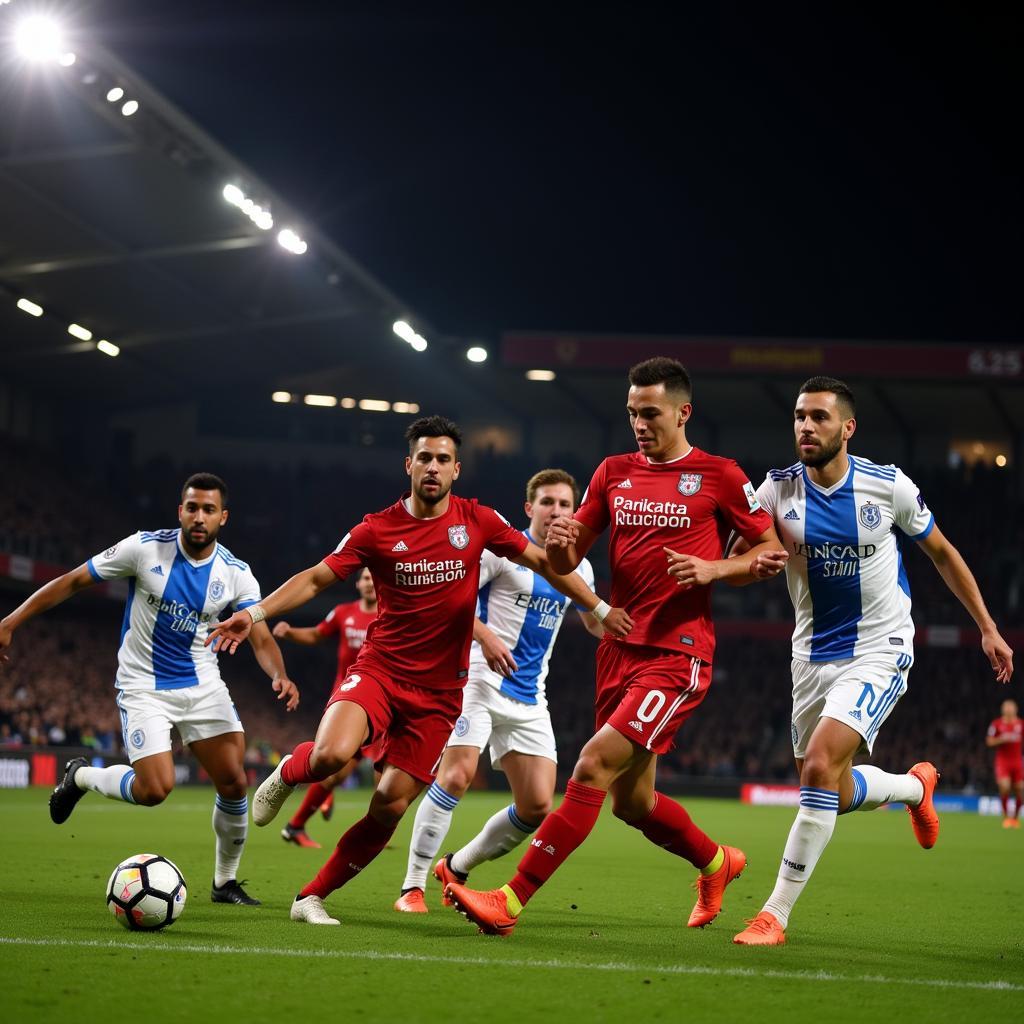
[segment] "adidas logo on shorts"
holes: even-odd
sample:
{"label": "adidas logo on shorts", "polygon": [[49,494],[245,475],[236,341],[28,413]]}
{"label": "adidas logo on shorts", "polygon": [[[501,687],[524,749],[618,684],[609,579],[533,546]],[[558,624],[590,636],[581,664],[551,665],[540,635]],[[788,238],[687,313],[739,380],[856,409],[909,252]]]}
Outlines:
{"label": "adidas logo on shorts", "polygon": [[637,720],[634,720],[629,723],[630,727],[641,733],[643,732],[643,726],[641,722]]}
{"label": "adidas logo on shorts", "polygon": [[862,715],[860,709],[855,709],[848,712],[849,717],[853,718],[858,721],[862,721]]}

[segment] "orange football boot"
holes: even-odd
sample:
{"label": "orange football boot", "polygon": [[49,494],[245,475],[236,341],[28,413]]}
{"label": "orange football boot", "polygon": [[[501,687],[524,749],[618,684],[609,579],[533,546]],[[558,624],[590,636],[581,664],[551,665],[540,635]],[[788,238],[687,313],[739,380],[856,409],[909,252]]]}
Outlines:
{"label": "orange football boot", "polygon": [[733,938],[733,944],[771,946],[783,945],[786,943],[785,931],[775,916],[767,911],[760,911],[754,919],[747,921],[748,927]]}
{"label": "orange football boot", "polygon": [[506,894],[500,889],[488,891],[476,891],[458,883],[449,883],[445,888],[445,893],[451,904],[484,934],[506,936],[511,934],[517,922],[517,918],[511,915],[508,908]]}
{"label": "orange football boot", "polygon": [[413,888],[401,894],[394,904],[394,910],[407,913],[428,913],[428,909],[424,897],[424,892],[419,889]]}
{"label": "orange football boot", "polygon": [[934,807],[933,796],[940,774],[931,762],[920,762],[909,768],[909,773],[915,777],[923,784],[924,796],[919,805],[908,808],[915,837],[922,848],[929,849],[935,845],[939,834],[939,819]]}
{"label": "orange football boot", "polygon": [[443,906],[452,906],[451,901],[447,894],[446,889],[449,883],[465,884],[469,877],[458,874],[451,868],[450,861],[452,854],[448,852],[434,865],[433,874],[436,880],[441,883],[442,891],[441,901]]}
{"label": "orange football boot", "polygon": [[723,894],[727,885],[740,876],[746,865],[746,856],[740,849],[723,845],[724,861],[721,867],[711,875],[699,875],[694,885],[699,896],[687,922],[688,927],[704,927],[712,922],[721,911]]}

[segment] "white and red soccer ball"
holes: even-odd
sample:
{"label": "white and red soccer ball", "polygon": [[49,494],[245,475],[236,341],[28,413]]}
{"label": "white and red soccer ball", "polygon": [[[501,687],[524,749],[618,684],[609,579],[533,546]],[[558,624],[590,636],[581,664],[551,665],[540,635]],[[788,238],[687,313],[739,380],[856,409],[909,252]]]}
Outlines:
{"label": "white and red soccer ball", "polygon": [[123,926],[132,930],[157,930],[173,923],[180,915],[185,905],[187,893],[184,879],[176,865],[165,857],[156,854],[144,853],[126,859],[114,869],[107,886],[106,899],[108,909]]}

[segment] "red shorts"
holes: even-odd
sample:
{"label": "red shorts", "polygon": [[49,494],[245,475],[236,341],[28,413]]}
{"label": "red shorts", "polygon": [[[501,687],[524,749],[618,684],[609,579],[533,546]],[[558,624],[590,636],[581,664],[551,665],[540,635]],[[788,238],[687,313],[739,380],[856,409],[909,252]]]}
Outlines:
{"label": "red shorts", "polygon": [[997,780],[1008,779],[1014,784],[1020,784],[1024,779],[1024,761],[1019,758],[1005,762],[997,758],[995,762],[995,776]]}
{"label": "red shorts", "polygon": [[[354,757],[357,763],[365,759],[375,766],[383,760],[383,736],[370,740],[358,750]],[[336,680],[323,710],[325,712],[330,705],[339,699],[338,692],[348,677],[342,677]]]}
{"label": "red shorts", "polygon": [[387,762],[426,784],[433,780],[443,751],[461,712],[463,689],[432,689],[402,684],[370,672],[361,666],[333,691],[326,707],[341,701],[353,702],[363,708],[369,720],[370,736],[362,750],[363,756],[374,756],[374,763]]}
{"label": "red shorts", "polygon": [[597,730],[607,723],[628,739],[658,755],[674,748],[674,735],[704,699],[711,683],[711,665],[684,653],[652,647],[605,640],[599,644],[597,654],[595,717]]}

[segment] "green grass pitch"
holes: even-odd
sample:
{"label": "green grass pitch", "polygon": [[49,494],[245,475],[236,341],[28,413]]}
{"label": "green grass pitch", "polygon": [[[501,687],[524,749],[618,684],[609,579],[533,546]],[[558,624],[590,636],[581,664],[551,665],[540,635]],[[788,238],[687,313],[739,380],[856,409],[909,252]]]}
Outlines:
{"label": "green grass pitch", "polygon": [[[455,911],[441,908],[433,879],[427,916],[400,915],[391,908],[404,872],[411,813],[389,848],[361,876],[327,902],[343,926],[321,929],[288,921],[292,895],[315,872],[326,853],[284,844],[276,826],[251,830],[242,872],[262,908],[212,905],[208,894],[212,868],[211,789],[185,787],[157,809],[130,808],[89,794],[64,827],[49,823],[45,790],[0,791],[0,985],[5,1021],[34,1022],[310,1021],[355,1022],[722,1020],[921,1021],[1018,1019],[1024,992],[1024,832],[1002,830],[998,819],[946,814],[939,843],[927,853],[916,846],[905,814],[883,811],[840,818],[836,834],[794,916],[785,948],[741,949],[730,941],[769,893],[793,811],[708,800],[686,801],[693,816],[710,834],[746,850],[749,868],[728,890],[721,918],[703,932],[683,926],[693,900],[691,866],[656,849],[605,811],[593,835],[530,905],[514,935],[504,939],[479,936]],[[103,905],[105,883],[116,862],[137,852],[160,852],[178,863],[189,884],[188,904],[175,926],[153,934],[131,934],[118,926]],[[311,820],[310,833],[328,846],[365,808],[368,792],[340,791],[333,821]],[[466,840],[505,797],[484,792],[466,798],[456,813],[450,846]],[[515,855],[477,870],[472,881],[483,888],[503,883],[515,867]]]}

